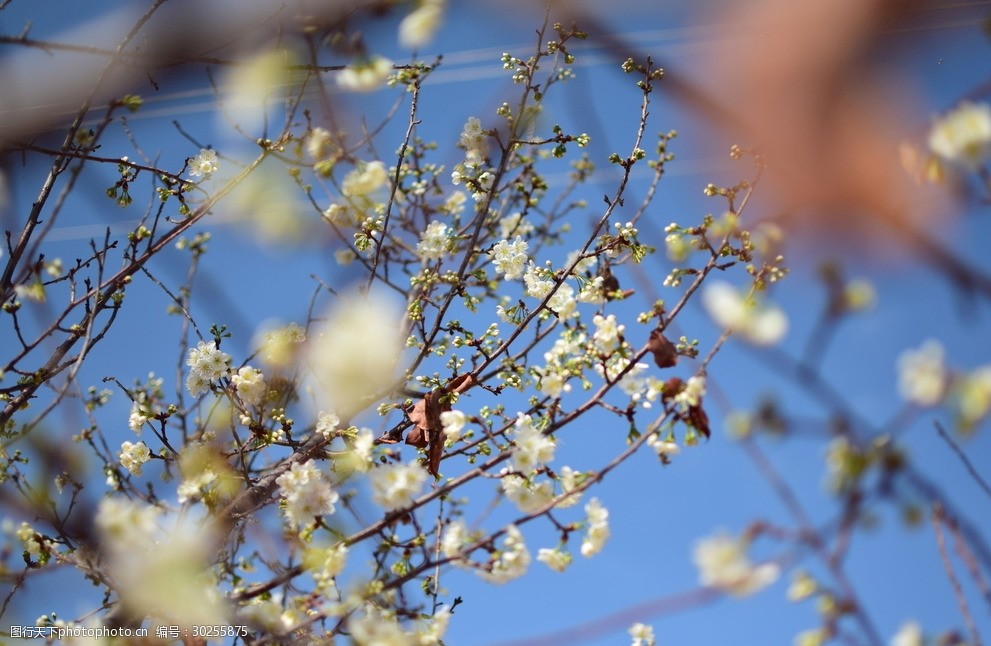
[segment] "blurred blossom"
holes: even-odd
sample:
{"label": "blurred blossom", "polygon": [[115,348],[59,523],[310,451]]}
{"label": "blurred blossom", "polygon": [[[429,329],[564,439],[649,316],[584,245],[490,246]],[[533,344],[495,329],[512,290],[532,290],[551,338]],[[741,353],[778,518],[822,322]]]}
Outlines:
{"label": "blurred blossom", "polygon": [[821,646],[827,642],[829,635],[825,628],[817,628],[806,630],[796,635],[794,642],[796,646]]}
{"label": "blurred blossom", "polygon": [[447,606],[441,606],[436,611],[432,617],[428,619],[425,626],[416,633],[413,643],[422,646],[437,646],[443,643],[442,639],[447,629],[452,614],[450,610]]}
{"label": "blurred blossom", "polygon": [[399,42],[406,48],[415,49],[423,46],[430,42],[441,23],[443,16],[444,0],[421,0],[420,6],[405,17],[399,25],[398,36]]}
{"label": "blurred blossom", "polygon": [[557,572],[561,572],[565,571],[572,561],[571,554],[560,550],[561,549],[540,548],[536,557],[538,561],[545,563],[548,567]]}
{"label": "blurred blossom", "polygon": [[695,547],[694,561],[699,571],[699,577],[701,585],[719,588],[736,596],[748,596],[773,583],[778,577],[779,569],[776,564],[770,563],[754,566],[747,556],[746,551],[748,546],[745,540],[732,538],[723,532],[714,536],[700,540]]}
{"label": "blurred blossom", "polygon": [[792,582],[787,591],[787,597],[789,601],[798,602],[806,599],[812,596],[818,589],[818,585],[814,579],[807,573],[803,571],[798,571],[794,574]]}
{"label": "blurred blossom", "polygon": [[353,250],[349,248],[343,248],[335,251],[334,253],[335,261],[342,266],[348,266],[358,257]]}
{"label": "blurred blossom", "polygon": [[871,309],[875,305],[877,298],[876,290],[871,282],[865,279],[856,279],[845,283],[843,297],[846,310],[853,312]]}
{"label": "blurred blossom", "polygon": [[238,611],[238,617],[240,621],[255,629],[268,631],[279,634],[289,630],[295,622],[291,611],[283,608],[282,597],[281,593],[275,593],[268,597],[256,597],[248,604],[241,607]]}
{"label": "blurred blossom", "polygon": [[307,570],[311,572],[319,590],[323,593],[333,593],[334,577],[338,576],[344,569],[349,551],[347,545],[341,543],[323,548],[315,547],[308,549],[304,552],[303,563]]}
{"label": "blurred blossom", "polygon": [[523,535],[515,525],[509,525],[506,530],[506,535],[503,541],[503,549],[493,561],[489,571],[479,571],[480,576],[491,583],[502,584],[525,575],[531,560],[531,556],[525,544]]}
{"label": "blurred blossom", "polygon": [[389,179],[384,163],[379,160],[365,163],[361,163],[344,178],[342,185],[342,193],[347,197],[366,197],[386,184]]}
{"label": "blurred blossom", "polygon": [[544,480],[539,483],[510,472],[507,467],[501,471],[501,488],[507,499],[514,503],[522,513],[533,513],[549,504],[554,498],[553,486],[550,480]]}
{"label": "blurred blossom", "polygon": [[232,192],[228,200],[221,205],[226,216],[249,227],[260,244],[270,244],[274,243],[293,244],[306,240],[307,223],[303,216],[307,209],[298,198],[299,192],[290,176],[273,162],[264,164],[239,182]]}
{"label": "blurred blossom", "polygon": [[428,479],[427,471],[417,462],[412,462],[408,464],[393,464],[380,466],[370,471],[370,475],[374,501],[388,511],[410,507]]}
{"label": "blurred blossom", "polygon": [[648,443],[655,451],[659,457],[664,456],[669,458],[680,453],[680,446],[675,442],[671,440],[663,440],[659,435],[655,433],[648,439]]}
{"label": "blurred blossom", "polygon": [[585,506],[587,531],[580,548],[582,556],[588,558],[600,552],[610,535],[610,529],[608,523],[609,512],[596,498],[592,498]]}
{"label": "blurred blossom", "polygon": [[923,406],[934,406],[940,402],[944,394],[947,382],[947,374],[944,362],[944,351],[942,345],[934,339],[926,340],[917,350],[904,350],[897,360],[899,387],[899,391],[902,397],[908,401]]}
{"label": "blurred blossom", "polygon": [[702,303],[707,312],[720,327],[730,329],[738,336],[756,345],[771,345],[781,340],[787,331],[788,320],[783,310],[765,303],[759,303],[753,296],[745,297],[734,287],[727,283],[718,281],[708,283],[702,294]]}
{"label": "blurred blossom", "polygon": [[139,502],[108,497],[100,503],[96,520],[104,553],[123,607],[133,616],[152,615],[168,623],[184,625],[221,624],[226,622],[223,600],[212,573],[205,566],[212,554],[216,536],[208,523],[199,524],[189,517],[178,520],[165,517],[158,508]]}
{"label": "blurred blossom", "polygon": [[581,499],[582,491],[577,491],[578,487],[586,480],[585,474],[575,471],[570,466],[563,466],[558,472],[559,483],[562,490],[562,494],[571,494],[556,504],[556,508],[561,509],[577,505]]}
{"label": "blurred blossom", "polygon": [[[525,236],[532,234],[535,230],[534,225],[530,222],[519,212],[515,212],[500,219],[500,233],[501,237],[507,239],[517,234]],[[575,271],[582,271],[586,269],[595,262],[591,258],[583,261],[579,267],[576,267]],[[564,266],[569,266],[577,255],[577,251],[570,253]]]}
{"label": "blurred blossom", "polygon": [[899,155],[903,169],[919,184],[927,182],[937,184],[944,180],[945,170],[938,157],[928,152],[922,150],[916,145],[904,140],[899,146]]}
{"label": "blurred blossom", "polygon": [[696,375],[688,379],[683,388],[675,395],[673,400],[678,409],[683,413],[687,413],[690,408],[699,406],[701,401],[701,397],[705,394],[707,382],[705,377]]}
{"label": "blurred blossom", "polygon": [[846,436],[838,436],[831,441],[827,449],[826,462],[828,474],[828,485],[832,491],[839,493],[849,491],[858,484],[860,479],[871,465],[871,456],[852,443]]}
{"label": "blurred blossom", "polygon": [[404,630],[393,612],[376,608],[371,605],[367,605],[363,614],[354,613],[349,619],[348,628],[354,643],[358,646],[435,646],[442,643],[442,639],[447,629],[451,614],[450,610],[445,606],[439,607],[432,617],[423,617],[411,631]]}
{"label": "blurred blossom", "polygon": [[459,438],[463,429],[467,422],[467,417],[464,412],[457,410],[445,411],[440,413],[440,418],[443,428],[442,428],[446,441],[454,442]]}
{"label": "blurred blossom", "polygon": [[628,631],[632,639],[631,646],[655,646],[656,640],[652,626],[641,623],[634,623]]}
{"label": "blurred blossom", "polygon": [[971,431],[976,424],[986,417],[991,410],[991,366],[986,366],[976,369],[968,374],[961,375],[954,379],[952,390],[952,399],[957,416],[960,429],[965,432]]}
{"label": "blurred blossom", "polygon": [[322,389],[324,397],[321,405],[336,412],[341,419],[348,420],[371,403],[371,398],[381,396],[393,381],[393,375],[403,343],[399,325],[400,317],[390,303],[379,297],[371,296],[358,296],[351,300],[343,299],[336,301],[323,323],[313,332],[306,356],[313,378]]}
{"label": "blurred blossom", "polygon": [[308,154],[314,162],[319,162],[325,160],[330,157],[335,150],[334,142],[330,132],[321,127],[316,127],[311,130],[306,139],[306,148]]}
{"label": "blurred blossom", "polygon": [[944,160],[971,172],[979,170],[991,155],[991,106],[985,103],[977,104],[965,101],[942,117],[935,120],[930,131],[928,142],[932,152]]}
{"label": "blurred blossom", "polygon": [[535,427],[531,416],[519,413],[515,423],[512,438],[516,448],[512,454],[512,464],[516,470],[526,474],[539,466],[547,464],[554,460],[555,446],[553,438],[543,433]]}
{"label": "blurred blossom", "polygon": [[353,441],[353,449],[348,456],[350,465],[355,471],[364,472],[369,469],[372,461],[375,444],[375,439],[373,434],[370,429],[362,428],[356,434]]}
{"label": "blurred blossom", "polygon": [[[266,118],[270,115],[266,108],[270,102],[278,102],[290,82],[289,66],[297,62],[288,50],[272,49],[255,54],[241,64],[230,67],[225,78],[224,87],[229,88],[230,94],[225,100],[223,112],[227,118],[233,117],[241,130],[252,136],[261,136],[264,130]],[[229,124],[224,122],[220,130],[228,130]]]}
{"label": "blurred blossom", "polygon": [[277,370],[282,370],[290,367],[296,355],[297,348],[306,340],[306,331],[296,323],[290,323],[289,325],[270,330],[256,335],[255,345],[258,349],[259,354],[263,361],[270,367]]}
{"label": "blurred blossom", "polygon": [[458,519],[450,522],[443,534],[441,542],[441,552],[448,558],[456,558],[460,557],[461,550],[471,541],[471,537],[463,520]]}
{"label": "blurred blossom", "polygon": [[393,62],[381,56],[373,56],[372,58],[357,64],[349,66],[339,72],[336,78],[338,86],[342,89],[354,92],[371,92],[383,86],[393,70]]}
{"label": "blurred blossom", "polygon": [[890,641],[890,646],[924,646],[924,640],[921,628],[917,622],[913,621],[909,621],[904,623]]}

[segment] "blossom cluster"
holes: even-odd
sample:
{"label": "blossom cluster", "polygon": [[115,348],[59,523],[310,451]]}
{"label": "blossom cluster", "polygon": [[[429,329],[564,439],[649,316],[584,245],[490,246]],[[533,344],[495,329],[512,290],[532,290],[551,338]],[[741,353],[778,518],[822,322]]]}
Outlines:
{"label": "blossom cluster", "polygon": [[513,453],[512,460],[513,467],[518,471],[524,473],[529,473],[541,465],[547,464],[553,461],[555,450],[554,440],[535,427],[531,416],[520,413],[514,425],[513,440],[516,448]]}
{"label": "blossom cluster", "polygon": [[476,117],[470,117],[467,121],[460,136],[459,141],[460,146],[466,151],[465,162],[473,165],[480,164],[484,161],[488,154],[488,145],[487,136],[482,129],[480,120]]}
{"label": "blossom cluster", "polygon": [[509,525],[506,530],[506,535],[503,541],[503,548],[490,563],[490,570],[481,572],[481,576],[486,580],[495,584],[502,584],[522,576],[526,573],[531,561],[531,556],[525,544],[523,535],[515,525]]}
{"label": "blossom cluster", "polygon": [[135,476],[140,476],[142,472],[142,465],[150,459],[150,450],[143,442],[133,443],[126,441],[122,443],[119,458],[122,466]]}
{"label": "blossom cluster", "polygon": [[245,404],[252,405],[260,405],[265,397],[267,390],[267,386],[263,377],[262,371],[247,365],[240,368],[237,373],[231,377],[231,382],[235,387],[238,395]]}
{"label": "blossom cluster", "polygon": [[584,557],[588,558],[600,552],[610,535],[610,531],[608,523],[608,510],[596,498],[592,498],[585,506],[587,517],[586,523],[587,529],[580,550]]}
{"label": "blossom cluster", "polygon": [[504,274],[507,280],[513,280],[523,277],[528,259],[527,255],[528,243],[518,235],[513,242],[502,240],[495,244],[490,252],[496,271]]}
{"label": "blossom cluster", "polygon": [[335,503],[339,500],[339,496],[330,483],[313,462],[293,463],[289,470],[279,476],[275,481],[280,489],[284,515],[293,527],[307,527],[319,516],[333,514],[335,510]]}
{"label": "blossom cluster", "polygon": [[197,346],[189,350],[186,363],[190,370],[186,380],[186,389],[195,397],[209,388],[210,383],[226,375],[229,369],[231,359],[230,355],[220,350],[214,342],[200,341]]}
{"label": "blossom cluster", "polygon": [[404,630],[394,613],[368,605],[363,613],[354,615],[349,619],[348,627],[352,638],[356,644],[372,646],[437,646],[441,644],[452,613],[445,605],[436,610],[433,616],[411,630]]}
{"label": "blossom cluster", "polygon": [[425,229],[417,246],[417,252],[424,261],[437,260],[441,260],[449,250],[450,240],[448,232],[448,226],[440,221],[434,220]]}
{"label": "blossom cluster", "polygon": [[163,378],[155,377],[154,373],[149,373],[147,382],[143,385],[135,388],[131,391],[132,403],[128,421],[128,427],[139,436],[144,425],[161,412],[155,401],[163,397],[162,389]]}

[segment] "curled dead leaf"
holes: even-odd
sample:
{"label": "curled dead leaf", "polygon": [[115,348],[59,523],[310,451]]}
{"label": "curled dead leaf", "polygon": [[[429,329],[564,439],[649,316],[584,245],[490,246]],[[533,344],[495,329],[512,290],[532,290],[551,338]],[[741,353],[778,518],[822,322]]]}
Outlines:
{"label": "curled dead leaf", "polygon": [[439,464],[443,454],[444,440],[442,430],[441,413],[451,410],[451,406],[445,395],[452,393],[461,394],[477,383],[473,375],[469,373],[454,378],[445,386],[431,391],[415,404],[408,417],[414,426],[407,435],[406,444],[422,448],[427,447],[427,469],[434,477],[439,477]]}
{"label": "curled dead leaf", "polygon": [[647,346],[648,350],[652,353],[656,364],[660,368],[668,368],[676,365],[678,361],[678,355],[676,346],[665,337],[660,329],[656,329],[651,332]]}

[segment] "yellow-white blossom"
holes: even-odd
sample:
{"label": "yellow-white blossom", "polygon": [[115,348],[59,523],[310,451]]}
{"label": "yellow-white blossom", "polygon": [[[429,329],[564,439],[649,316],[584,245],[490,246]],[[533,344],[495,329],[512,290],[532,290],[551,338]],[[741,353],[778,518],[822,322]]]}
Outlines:
{"label": "yellow-white blossom", "polygon": [[386,184],[389,178],[384,162],[379,161],[364,162],[346,175],[342,183],[342,193],[348,197],[366,197]]}
{"label": "yellow-white blossom", "polygon": [[536,559],[544,563],[553,570],[558,572],[562,572],[572,563],[572,557],[570,553],[557,549],[539,548]]}
{"label": "yellow-white blossom", "polygon": [[211,149],[201,149],[198,155],[190,159],[189,164],[189,172],[192,177],[203,177],[208,180],[219,167],[219,163],[216,151]]}
{"label": "yellow-white blossom", "polygon": [[731,329],[738,336],[754,344],[761,345],[774,344],[783,338],[788,329],[788,319],[781,308],[758,302],[754,297],[746,297],[730,284],[718,281],[708,284],[702,294],[702,303],[707,312],[720,327]]}
{"label": "yellow-white blossom", "polygon": [[935,121],[929,135],[929,145],[932,152],[944,160],[958,165],[969,171],[977,171],[991,155],[991,106],[985,103],[975,103],[966,101]]}
{"label": "yellow-white blossom", "polygon": [[350,419],[372,402],[370,398],[384,394],[382,390],[392,384],[394,371],[402,346],[398,315],[389,302],[374,296],[356,296],[351,302],[341,300],[335,303],[322,324],[314,331],[306,355],[313,378],[322,388],[323,399],[320,403],[332,410],[343,419]]}
{"label": "yellow-white blossom", "polygon": [[892,638],[890,642],[890,646],[924,646],[924,637],[920,625],[914,621],[908,621],[903,623],[898,632]]}
{"label": "yellow-white blossom", "polygon": [[428,478],[428,474],[418,462],[413,462],[406,464],[390,464],[377,467],[370,472],[373,500],[387,511],[393,511],[411,506],[416,496],[422,489]]}
{"label": "yellow-white blossom", "polygon": [[336,78],[339,87],[346,90],[356,92],[368,92],[373,91],[383,86],[393,70],[393,62],[381,56],[374,56],[368,60],[355,65],[349,66],[339,72]]}
{"label": "yellow-white blossom", "polygon": [[899,357],[897,363],[900,394],[908,401],[923,406],[934,406],[941,401],[946,389],[948,376],[944,363],[944,351],[942,345],[934,339],[926,340],[917,350],[905,350]]}
{"label": "yellow-white blossom", "polygon": [[698,541],[694,553],[694,561],[699,571],[700,583],[705,586],[716,587],[736,596],[748,596],[773,583],[778,578],[779,570],[777,564],[769,563],[753,566],[746,554],[748,544],[744,541],[721,533]]}
{"label": "yellow-white blossom", "polygon": [[150,450],[143,442],[133,443],[126,441],[121,444],[121,450],[118,455],[122,466],[135,476],[140,476],[142,472],[142,465],[150,459]]}
{"label": "yellow-white blossom", "polygon": [[404,47],[412,49],[418,48],[430,42],[441,23],[443,15],[444,0],[422,0],[421,4],[401,21],[398,32],[398,40]]}
{"label": "yellow-white blossom", "polygon": [[656,640],[652,627],[639,622],[632,625],[628,631],[632,639],[631,646],[655,646]]}

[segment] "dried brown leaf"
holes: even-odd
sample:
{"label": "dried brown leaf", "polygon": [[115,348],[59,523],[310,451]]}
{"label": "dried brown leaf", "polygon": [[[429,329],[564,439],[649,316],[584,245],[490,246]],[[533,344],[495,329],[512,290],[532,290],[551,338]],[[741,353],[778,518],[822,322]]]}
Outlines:
{"label": "dried brown leaf", "polygon": [[660,329],[656,329],[651,332],[647,347],[649,351],[653,354],[656,365],[660,368],[668,368],[676,365],[678,361],[678,356],[676,346],[665,337]]}
{"label": "dried brown leaf", "polygon": [[439,465],[443,453],[444,439],[442,431],[441,413],[451,410],[451,406],[443,396],[449,393],[463,393],[477,383],[473,375],[469,373],[454,378],[444,387],[436,389],[425,395],[423,399],[415,404],[408,417],[414,425],[407,435],[406,443],[420,448],[427,447],[427,469],[434,477],[439,477]]}

